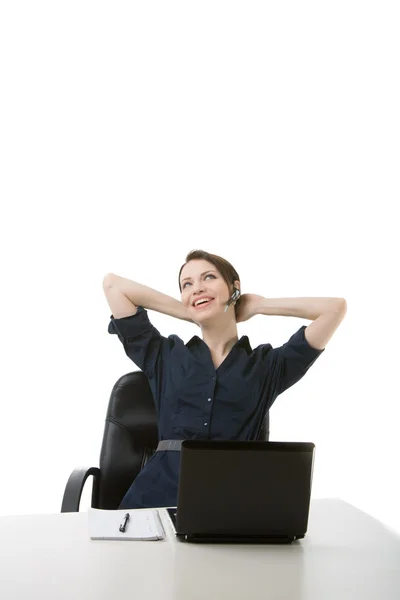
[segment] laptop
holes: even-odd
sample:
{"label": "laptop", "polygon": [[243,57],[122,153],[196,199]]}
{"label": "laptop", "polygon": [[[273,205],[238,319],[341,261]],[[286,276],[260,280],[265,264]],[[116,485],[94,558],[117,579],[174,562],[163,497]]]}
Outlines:
{"label": "laptop", "polygon": [[315,444],[302,442],[230,441],[207,440],[183,440],[181,451],[177,507],[167,509],[178,539],[189,542],[270,543],[290,543],[305,536],[307,530],[311,492]]}

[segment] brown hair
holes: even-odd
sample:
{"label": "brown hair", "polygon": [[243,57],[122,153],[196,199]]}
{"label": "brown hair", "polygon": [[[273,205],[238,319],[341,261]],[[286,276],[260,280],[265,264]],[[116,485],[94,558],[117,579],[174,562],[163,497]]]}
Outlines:
{"label": "brown hair", "polygon": [[[231,264],[225,259],[217,255],[201,250],[191,250],[186,257],[185,262],[181,267],[179,272],[178,281],[180,291],[182,294],[182,290],[180,280],[181,273],[183,268],[189,261],[197,259],[203,259],[213,264],[219,272],[227,284],[231,295],[233,292],[233,284],[236,280],[240,281],[240,278],[237,272]],[[235,303],[235,315],[237,314],[237,310],[241,300],[241,296]]]}

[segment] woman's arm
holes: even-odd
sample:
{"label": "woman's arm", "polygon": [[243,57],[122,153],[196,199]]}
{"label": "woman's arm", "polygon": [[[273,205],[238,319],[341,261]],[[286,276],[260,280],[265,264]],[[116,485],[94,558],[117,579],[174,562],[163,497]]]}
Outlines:
{"label": "woman's arm", "polygon": [[173,317],[193,323],[193,321],[188,316],[186,307],[180,301],[160,292],[139,283],[119,276],[109,272],[103,279],[103,288],[115,287],[120,291],[136,306],[142,306],[147,309],[153,310]]}
{"label": "woman's arm", "polygon": [[347,311],[347,304],[345,298],[327,297],[266,298],[255,294],[244,294],[241,298],[241,302],[237,312],[237,322],[245,321],[258,314],[281,316],[289,316],[313,320],[313,322],[305,328],[305,336],[308,343],[316,349],[324,349],[345,316]]}
{"label": "woman's arm", "polygon": [[272,315],[291,316],[313,320],[311,324],[306,327],[304,334],[307,341],[314,349],[324,349],[345,316],[347,311],[347,303],[344,298],[326,297],[300,297],[296,298],[280,298],[276,299],[262,298],[258,306],[257,314]]}
{"label": "woman's arm", "polygon": [[259,297],[258,309],[256,314],[272,315],[297,317],[311,320],[315,320],[324,313],[346,308],[346,302],[344,298],[328,297],[302,297],[280,298],[269,298]]}

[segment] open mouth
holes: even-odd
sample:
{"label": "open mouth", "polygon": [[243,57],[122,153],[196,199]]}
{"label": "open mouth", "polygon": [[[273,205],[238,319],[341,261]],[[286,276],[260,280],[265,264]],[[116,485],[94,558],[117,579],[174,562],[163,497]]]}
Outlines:
{"label": "open mouth", "polygon": [[205,308],[209,306],[215,299],[213,299],[211,300],[206,302],[202,302],[198,305],[193,305],[194,308],[198,310],[204,309]]}

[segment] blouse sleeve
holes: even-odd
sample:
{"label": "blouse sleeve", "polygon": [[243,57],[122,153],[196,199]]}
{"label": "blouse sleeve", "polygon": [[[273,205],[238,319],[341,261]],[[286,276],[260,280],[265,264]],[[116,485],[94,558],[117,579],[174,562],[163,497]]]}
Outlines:
{"label": "blouse sleeve", "polygon": [[115,318],[111,314],[108,329],[108,333],[117,335],[123,346],[126,354],[145,374],[149,378],[154,377],[154,374],[161,369],[161,364],[168,359],[170,347],[173,342],[168,338],[163,337],[160,333],[151,323],[148,317],[147,310],[138,305],[136,314],[127,317],[119,318]]}
{"label": "blouse sleeve", "polygon": [[270,350],[270,357],[276,365],[276,375],[278,379],[276,383],[277,394],[281,394],[301,379],[315,362],[325,349],[315,349],[308,343],[305,337],[305,331],[306,327],[304,324],[297,332],[292,335],[288,341],[281,346],[274,349]]}

